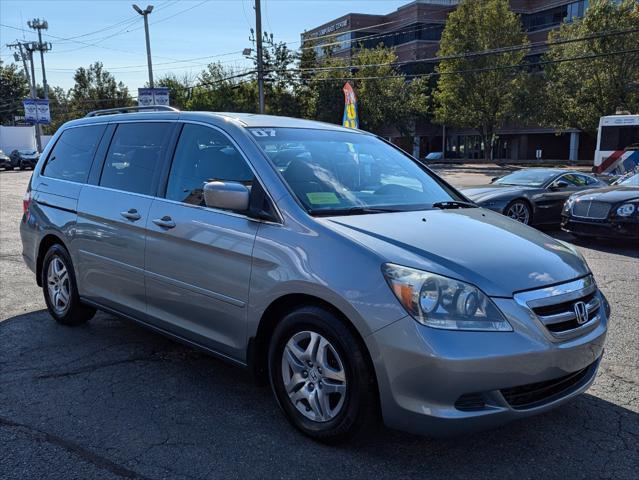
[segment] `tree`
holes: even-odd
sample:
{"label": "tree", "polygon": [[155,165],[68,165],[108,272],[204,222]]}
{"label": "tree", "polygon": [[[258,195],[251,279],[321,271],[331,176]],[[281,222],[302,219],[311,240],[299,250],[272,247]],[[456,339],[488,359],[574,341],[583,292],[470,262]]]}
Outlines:
{"label": "tree", "polygon": [[194,82],[192,77],[186,73],[180,77],[173,73],[169,73],[160,77],[155,80],[155,86],[160,87],[167,87],[169,90],[170,105],[182,110],[186,108],[190,96],[191,88]]}
{"label": "tree", "polygon": [[193,110],[244,112],[253,113],[257,111],[257,88],[255,80],[244,72],[229,68],[220,63],[211,63],[199,76],[197,84],[192,90],[191,98],[187,103],[187,108]]}
{"label": "tree", "polygon": [[318,65],[312,66],[315,56],[314,50],[308,50],[299,65],[303,69],[299,96],[307,99],[305,103],[305,117],[333,123],[342,123],[344,107],[343,85],[349,81],[357,94],[360,125],[361,129],[377,132],[383,127],[392,125],[405,135],[413,131],[415,121],[425,116],[428,109],[428,100],[426,82],[422,79],[407,81],[406,76],[395,67],[398,58],[393,50],[380,45],[372,50],[360,47],[349,65],[344,59],[332,56],[329,49],[324,51],[324,60]]}
{"label": "tree", "polygon": [[471,52],[477,52],[510,46],[526,46],[528,42],[518,15],[511,11],[507,0],[462,0],[456,10],[450,14],[443,32],[438,55],[444,57],[453,56],[453,58],[441,60],[437,68],[439,79],[434,95],[435,103],[435,119],[437,123],[464,128],[474,128],[483,138],[485,159],[492,159],[497,130],[507,121],[515,116],[514,96],[527,74],[518,66],[522,65],[526,52],[525,48],[491,55],[467,55]]}
{"label": "tree", "polygon": [[[585,41],[552,44],[545,58],[556,63],[548,64],[545,70],[547,79],[545,91],[547,101],[546,108],[546,122],[558,128],[577,128],[591,133],[597,130],[600,116],[613,114],[618,110],[625,110],[639,114],[639,53],[635,51],[639,43],[639,33],[610,34],[615,31],[636,28],[639,24],[639,4],[634,0],[625,0],[619,3],[607,0],[593,0],[582,19],[562,25],[560,29],[550,35],[549,42],[562,42],[589,36],[595,37]],[[597,56],[581,60],[569,61],[561,60],[585,56]],[[633,53],[614,53],[634,49]]]}
{"label": "tree", "polygon": [[29,95],[29,88],[28,83],[23,71],[18,68],[16,64],[12,63],[6,66],[0,60],[0,124],[13,124],[14,116],[23,114],[22,100]]}
{"label": "tree", "polygon": [[368,49],[361,48],[354,57],[352,62],[355,72],[353,76],[353,83],[358,99],[360,119],[360,128],[377,133],[381,127],[391,125],[395,127],[403,134],[411,134],[416,119],[425,115],[427,111],[428,99],[426,92],[426,82],[420,79],[408,82],[404,74],[398,71],[394,65],[397,61],[397,56],[394,50],[380,45],[375,48]]}
{"label": "tree", "polygon": [[115,78],[108,71],[104,69],[101,62],[96,62],[87,69],[83,67],[77,69],[74,76],[75,84],[70,93],[70,105],[74,116],[80,116],[92,110],[131,106],[133,102],[126,86],[121,82],[116,82]]}

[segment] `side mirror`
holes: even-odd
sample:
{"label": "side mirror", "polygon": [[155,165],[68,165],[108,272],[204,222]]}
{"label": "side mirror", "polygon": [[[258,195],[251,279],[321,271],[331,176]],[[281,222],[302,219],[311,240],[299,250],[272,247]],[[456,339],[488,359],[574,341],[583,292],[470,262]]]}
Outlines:
{"label": "side mirror", "polygon": [[563,189],[569,187],[569,185],[567,182],[563,181],[557,181],[550,186],[551,190],[556,190]]}
{"label": "side mirror", "polygon": [[248,210],[250,193],[248,188],[243,184],[236,182],[213,181],[205,183],[203,188],[205,204],[208,207],[227,210],[240,211],[244,211]]}
{"label": "side mirror", "polygon": [[493,177],[490,182],[491,184],[493,183],[501,177]]}

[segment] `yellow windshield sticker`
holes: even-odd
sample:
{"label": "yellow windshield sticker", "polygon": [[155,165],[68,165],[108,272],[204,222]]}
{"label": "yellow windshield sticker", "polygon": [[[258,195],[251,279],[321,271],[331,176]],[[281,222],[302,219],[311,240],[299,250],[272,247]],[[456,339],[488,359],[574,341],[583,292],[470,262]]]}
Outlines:
{"label": "yellow windshield sticker", "polygon": [[335,193],[331,192],[311,192],[306,194],[311,204],[317,205],[334,204],[339,204],[340,202],[338,198]]}

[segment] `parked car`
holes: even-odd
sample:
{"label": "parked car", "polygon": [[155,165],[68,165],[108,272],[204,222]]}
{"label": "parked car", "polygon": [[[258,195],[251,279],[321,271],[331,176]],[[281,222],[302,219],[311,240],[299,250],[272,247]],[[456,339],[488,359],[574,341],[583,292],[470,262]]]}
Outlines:
{"label": "parked car", "polygon": [[22,170],[24,170],[27,168],[34,168],[40,156],[39,152],[37,150],[27,149],[17,149],[12,151],[11,156],[11,160],[13,168],[18,167]]}
{"label": "parked car", "polygon": [[481,206],[503,214],[522,223],[530,225],[558,225],[561,221],[561,214],[563,206],[568,197],[578,191],[606,186],[606,184],[592,175],[577,171],[555,168],[530,168],[516,171],[500,178],[494,178],[490,185],[467,188],[462,191],[467,197]]}
{"label": "parked car", "polygon": [[[419,162],[373,134],[312,121],[260,115],[189,112],[135,107],[122,115],[106,110],[63,125],[51,140],[36,167],[24,199],[21,233],[24,261],[34,271],[51,316],[63,325],[81,325],[99,309],[137,322],[245,368],[270,383],[276,400],[291,424],[314,439],[340,441],[375,424],[379,413],[388,426],[424,434],[450,434],[488,427],[549,410],[583,393],[594,380],[603,352],[610,308],[578,250],[513,220],[467,202],[459,192]],[[276,165],[272,159],[279,151],[299,153]]]}
{"label": "parked car", "polygon": [[10,157],[3,152],[5,151],[0,150],[0,168],[9,169],[13,169],[13,168]]}
{"label": "parked car", "polygon": [[430,162],[439,161],[443,159],[443,152],[431,152],[426,155],[424,159],[426,162]]}
{"label": "parked car", "polygon": [[639,239],[639,172],[624,179],[619,183],[608,187],[581,192],[573,195],[566,201],[562,215],[562,229],[576,236],[605,237],[620,239]]}

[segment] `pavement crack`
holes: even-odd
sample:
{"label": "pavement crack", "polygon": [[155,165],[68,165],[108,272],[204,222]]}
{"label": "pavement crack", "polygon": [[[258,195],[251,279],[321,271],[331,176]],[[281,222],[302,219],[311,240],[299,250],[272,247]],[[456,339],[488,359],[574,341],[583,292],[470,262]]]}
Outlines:
{"label": "pavement crack", "polygon": [[112,361],[99,362],[76,369],[64,372],[56,372],[39,375],[35,378],[40,379],[63,378],[95,371],[101,369],[128,363],[132,363],[146,361],[153,361],[154,359],[148,355],[146,356],[138,356]]}
{"label": "pavement crack", "polygon": [[116,463],[105,457],[90,451],[78,444],[74,442],[59,436],[37,429],[28,425],[16,422],[0,417],[0,426],[4,426],[10,428],[19,429],[30,436],[37,441],[49,443],[65,450],[77,456],[83,460],[91,464],[108,471],[122,478],[137,479],[147,480],[148,478],[136,472]]}

